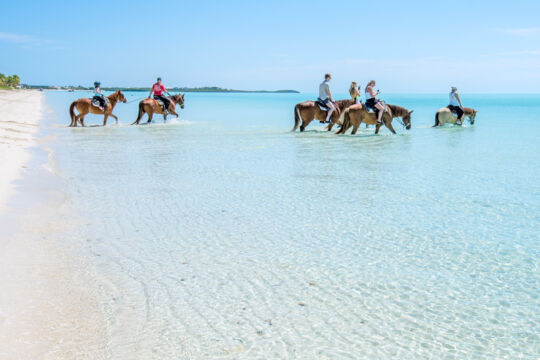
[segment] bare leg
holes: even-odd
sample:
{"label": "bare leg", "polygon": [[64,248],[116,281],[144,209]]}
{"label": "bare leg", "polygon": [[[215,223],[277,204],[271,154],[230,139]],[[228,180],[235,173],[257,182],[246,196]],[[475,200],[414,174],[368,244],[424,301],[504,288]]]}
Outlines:
{"label": "bare leg", "polygon": [[377,122],[379,123],[377,124],[382,124],[382,117],[384,113],[385,108],[383,104],[379,103],[378,103],[374,106],[378,109],[379,109]]}
{"label": "bare leg", "polygon": [[335,105],[331,102],[328,103],[329,110],[328,110],[325,122],[327,123],[331,122],[330,121],[331,116],[335,109]]}

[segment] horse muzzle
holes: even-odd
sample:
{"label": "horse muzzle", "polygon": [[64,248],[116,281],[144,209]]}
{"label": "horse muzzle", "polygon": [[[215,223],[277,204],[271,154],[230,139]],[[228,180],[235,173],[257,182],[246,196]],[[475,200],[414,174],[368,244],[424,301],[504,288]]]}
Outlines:
{"label": "horse muzzle", "polygon": [[184,105],[179,106],[182,108],[180,109],[184,109]]}

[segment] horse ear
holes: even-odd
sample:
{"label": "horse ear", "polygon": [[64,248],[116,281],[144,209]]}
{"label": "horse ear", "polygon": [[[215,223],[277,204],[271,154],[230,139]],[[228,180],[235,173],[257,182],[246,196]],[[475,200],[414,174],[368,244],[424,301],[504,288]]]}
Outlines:
{"label": "horse ear", "polygon": [[409,111],[409,114],[413,113],[414,110],[410,110],[412,111]]}

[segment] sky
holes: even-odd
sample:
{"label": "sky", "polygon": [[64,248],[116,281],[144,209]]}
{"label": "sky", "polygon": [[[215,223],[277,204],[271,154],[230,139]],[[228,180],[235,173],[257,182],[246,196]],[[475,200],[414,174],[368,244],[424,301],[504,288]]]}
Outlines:
{"label": "sky", "polygon": [[251,90],[295,89],[304,92],[316,92],[324,74],[328,71],[333,76],[331,87],[335,92],[346,92],[351,81],[364,85],[371,79],[377,80],[377,88],[386,93],[444,93],[452,86],[457,86],[461,93],[540,93],[540,0],[492,1],[393,1],[302,1],[236,1],[122,1],[95,2],[89,1],[19,1],[3,1],[0,7],[0,73],[20,75],[22,83],[33,84],[91,86],[97,79],[105,86],[150,86],[159,75],[167,87],[188,87],[211,86]]}

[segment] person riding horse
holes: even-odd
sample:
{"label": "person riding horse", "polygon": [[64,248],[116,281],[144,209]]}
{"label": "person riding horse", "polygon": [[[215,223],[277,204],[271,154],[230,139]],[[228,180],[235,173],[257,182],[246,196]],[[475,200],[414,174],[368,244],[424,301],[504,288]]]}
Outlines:
{"label": "person riding horse", "polygon": [[150,91],[148,98],[150,99],[153,91],[154,95],[154,99],[157,101],[158,100],[162,101],[164,105],[164,109],[163,110],[165,115],[168,114],[169,104],[170,106],[170,100],[166,97],[162,95],[162,92],[169,94],[165,87],[164,86],[161,82],[161,78],[159,76],[156,83],[154,83]]}
{"label": "person riding horse", "polygon": [[463,108],[461,101],[457,92],[457,88],[455,87],[451,87],[451,91],[449,94],[449,104],[447,107],[450,111],[456,113],[457,115],[459,125],[460,124],[462,123],[462,118],[464,113]]}
{"label": "person riding horse", "polygon": [[381,92],[378,89],[376,92],[372,89],[376,84],[375,80],[371,80],[367,85],[365,89],[366,103],[366,107],[379,109],[378,113],[377,124],[382,124],[382,117],[384,112],[386,108],[384,102],[383,102],[375,97]]}
{"label": "person riding horse", "polygon": [[94,82],[94,86],[92,102],[96,101],[100,104],[99,109],[103,112],[106,104],[106,100],[102,92],[100,87],[101,83],[99,82]]}
{"label": "person riding horse", "polygon": [[328,109],[326,118],[325,123],[330,123],[330,118],[332,114],[335,110],[335,105],[330,92],[329,84],[328,84],[331,79],[331,74],[325,74],[325,80],[320,84],[319,89],[319,95],[318,102],[325,106]]}

